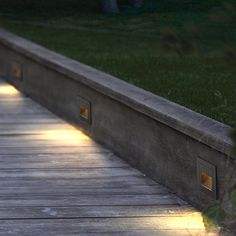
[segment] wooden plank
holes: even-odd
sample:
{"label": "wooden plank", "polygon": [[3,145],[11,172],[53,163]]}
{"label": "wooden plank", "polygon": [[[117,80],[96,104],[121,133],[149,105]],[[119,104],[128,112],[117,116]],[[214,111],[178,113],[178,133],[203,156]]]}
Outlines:
{"label": "wooden plank", "polygon": [[56,130],[46,130],[40,134],[21,134],[21,136],[12,134],[13,135],[10,135],[0,136],[0,142],[9,141],[29,142],[29,141],[33,142],[38,141],[47,141],[47,142],[51,140],[53,141],[56,140],[60,141],[65,140],[69,140],[73,141],[78,140],[90,140],[90,142],[94,142],[94,141],[84,134],[82,132],[71,129],[60,129]]}
{"label": "wooden plank", "polygon": [[95,206],[103,206],[101,205],[109,206],[126,205],[128,206],[137,205],[183,205],[185,203],[175,196],[169,195],[170,194],[164,195],[159,194],[155,195],[154,194],[150,195],[123,195],[111,194],[105,195],[101,194],[93,195],[80,195],[76,194],[70,195],[34,195],[24,194],[14,195],[10,194],[9,196],[0,196],[0,207],[7,206],[11,207],[20,206],[88,206],[86,205]]}
{"label": "wooden plank", "polygon": [[13,113],[19,113],[23,112],[26,113],[34,111],[37,113],[37,112],[42,113],[49,113],[51,112],[47,109],[41,106],[40,104],[36,103],[29,99],[21,98],[22,99],[16,98],[18,99],[10,99],[12,100],[6,99],[1,99],[0,102],[0,110],[6,113],[12,114]]}
{"label": "wooden plank", "polygon": [[4,161],[0,161],[0,164],[1,170],[4,169],[41,169],[45,168],[56,169],[60,168],[58,169],[85,168],[104,168],[125,167],[129,166],[126,163],[117,161],[102,161],[97,159],[91,160],[70,160],[70,159],[62,161],[61,159],[51,160],[44,160],[46,161],[38,160],[40,161],[34,160],[29,160],[29,162],[27,162],[27,158],[23,159],[23,160],[19,158],[19,159],[15,158],[15,161],[12,157],[10,162],[8,158]]}
{"label": "wooden plank", "polygon": [[20,115],[24,115],[22,114],[27,115],[34,114],[34,115],[38,114],[42,114],[47,115],[49,114],[49,111],[45,110],[38,109],[30,107],[31,108],[24,109],[23,107],[21,110],[19,106],[19,109],[1,109],[1,112],[5,113],[9,115],[16,115],[14,116]]}
{"label": "wooden plank", "polygon": [[123,163],[124,163],[128,164],[110,152],[106,152],[108,153],[90,153],[82,154],[84,153],[66,154],[60,153],[56,155],[52,154],[23,154],[18,154],[20,153],[14,154],[1,154],[0,152],[0,161],[10,162],[8,163],[10,164],[14,164],[13,162],[21,161],[30,162],[40,162],[61,161],[62,163],[65,161],[85,161],[89,161],[89,160],[93,161],[110,162],[108,161]]}
{"label": "wooden plank", "polygon": [[42,109],[46,109],[40,105],[41,104],[35,102],[31,99],[30,98],[23,95],[22,96],[15,98],[7,97],[9,98],[4,98],[0,100],[0,108],[1,106],[5,107],[3,106],[9,107],[13,107],[17,108],[17,104],[30,106],[41,107]]}
{"label": "wooden plank", "polygon": [[[179,236],[205,236],[204,232],[202,234],[200,230],[191,230],[192,233],[189,232],[189,230],[171,230],[167,229],[163,230],[157,229],[159,230],[131,230],[115,231],[109,230],[105,231],[97,230],[95,233],[95,229],[91,230],[88,227],[88,229],[85,233],[84,229],[81,233],[80,231],[71,230],[60,232],[54,232],[53,230],[49,232],[47,232],[47,236],[95,236],[93,235],[100,236],[152,236],[174,236],[172,235]],[[30,232],[30,226],[29,226],[27,231],[25,228],[24,232],[23,232],[19,230],[14,230],[5,228],[3,229],[7,231],[0,232],[0,235],[15,235],[19,231],[20,235],[23,236],[33,236]],[[32,231],[34,230],[34,234],[36,236],[41,236],[44,231],[38,232],[40,231],[35,231],[37,229],[33,228]],[[14,225],[13,228],[15,228]]]}
{"label": "wooden plank", "polygon": [[88,160],[92,159],[90,160],[113,161],[119,161],[127,163],[125,161],[119,158],[109,151],[105,153],[85,153],[87,154],[80,153],[76,153],[68,154],[58,153],[57,155],[51,154],[42,154],[38,153],[34,154],[22,154],[18,153],[16,154],[12,154],[6,153],[8,154],[2,154],[0,150],[0,161],[9,160],[9,162],[15,161],[14,160],[14,159],[18,160],[17,158],[19,158],[19,160],[23,159],[28,162],[29,161],[35,161],[46,160],[44,161],[51,160],[65,160],[69,161],[78,160],[84,160],[82,159]]}
{"label": "wooden plank", "polygon": [[63,188],[63,186],[69,186],[77,188],[80,186],[88,186],[92,188],[97,186],[106,188],[109,187],[114,187],[130,188],[135,185],[157,185],[154,181],[143,176],[122,176],[108,177],[110,178],[104,177],[86,178],[80,178],[78,175],[74,178],[65,178],[61,176],[57,178],[50,178],[46,177],[42,178],[22,178],[18,177],[12,178],[6,178],[0,179],[0,188],[12,186],[13,187],[25,186],[32,187],[37,186],[40,188],[50,188],[59,186],[59,187]]}
{"label": "wooden plank", "polygon": [[85,147],[91,146],[95,146],[97,144],[89,139],[72,139],[74,140],[68,139],[57,139],[55,138],[54,140],[50,139],[46,140],[29,140],[28,142],[24,140],[18,139],[20,140],[12,140],[11,138],[7,138],[9,139],[3,141],[0,136],[0,148],[46,148],[51,147],[49,148],[59,147],[57,146],[64,147],[78,147],[78,145]]}
{"label": "wooden plank", "polygon": [[17,155],[19,154],[13,155],[0,155],[0,165],[1,169],[8,168],[12,168],[16,169],[23,168],[23,169],[28,168],[40,168],[38,169],[47,168],[66,168],[64,169],[71,168],[88,168],[93,167],[93,168],[97,167],[101,168],[102,167],[106,168],[115,167],[128,167],[128,164],[118,158],[115,158],[115,156],[109,153],[95,154],[90,154],[82,155],[77,153],[73,155],[61,155],[63,154],[57,155],[52,154],[50,155]]}
{"label": "wooden plank", "polygon": [[5,94],[1,92],[2,88],[0,85],[0,107],[8,109],[11,107],[16,109],[17,107],[15,106],[19,105],[23,105],[24,106],[28,104],[28,107],[42,107],[42,110],[47,109],[43,107],[38,103],[34,101],[30,98],[22,94],[16,92],[15,94]]}
{"label": "wooden plank", "polygon": [[115,168],[96,168],[90,167],[92,168],[84,168],[78,169],[80,168],[67,169],[61,168],[63,169],[52,169],[48,168],[40,169],[0,169],[0,179],[3,178],[25,178],[29,177],[36,178],[57,178],[63,176],[63,178],[77,178],[75,177],[84,178],[93,178],[104,177],[131,176],[135,176],[140,175],[140,172],[135,169],[129,167]]}
{"label": "wooden plank", "polygon": [[92,232],[96,233],[117,232],[137,230],[161,230],[159,229],[167,230],[165,229],[174,230],[181,230],[192,229],[201,231],[203,228],[203,224],[199,222],[195,218],[183,217],[138,217],[136,218],[95,218],[73,219],[48,219],[47,221],[37,220],[30,220],[26,221],[22,220],[12,221],[1,221],[1,232],[12,227],[18,230],[23,233],[30,229],[34,232],[51,232],[55,233],[70,232],[74,232],[79,229],[80,233]]}
{"label": "wooden plank", "polygon": [[150,206],[89,206],[76,206],[68,207],[70,206],[62,207],[43,207],[39,206],[33,207],[0,207],[0,219],[20,219],[24,218],[31,219],[48,219],[52,218],[56,219],[61,218],[105,218],[136,217],[171,217],[182,216],[195,217],[200,213],[195,212],[193,208],[189,206],[179,206],[175,205],[163,206],[157,206],[154,205]]}
{"label": "wooden plank", "polygon": [[167,194],[167,195],[156,194],[146,195],[121,195],[113,194],[104,195],[106,194],[84,195],[73,194],[69,195],[66,194],[62,195],[45,195],[47,194],[42,195],[36,194],[38,195],[20,194],[16,195],[8,194],[10,195],[0,196],[0,207],[9,206],[9,207],[22,206],[84,206],[88,205],[92,206],[111,205],[117,206],[118,205],[128,205],[126,206],[137,205],[135,206],[142,205],[184,205],[184,202],[175,196]]}
{"label": "wooden plank", "polygon": [[[0,133],[8,133],[6,132],[12,133],[16,132],[17,133],[28,133],[30,132],[40,134],[48,133],[50,131],[64,131],[68,130],[76,132],[76,129],[70,125],[66,124],[67,123],[61,124],[62,123],[58,123],[54,124],[23,124],[25,125],[17,124],[9,124],[11,125],[4,124],[0,124]],[[15,130],[14,131],[14,132],[11,131]]]}
{"label": "wooden plank", "polygon": [[52,119],[59,120],[57,119],[62,120],[56,116],[52,113],[44,114],[27,114],[21,113],[23,114],[17,114],[17,116],[12,114],[2,113],[1,111],[0,116],[0,120],[13,119],[13,120],[16,119],[14,120],[21,119],[43,119],[41,118],[48,119]]}
{"label": "wooden plank", "polygon": [[7,97],[0,95],[0,104],[8,103],[12,103],[27,102],[27,101],[34,102],[28,97],[23,96],[25,95],[21,95],[14,97]]}
{"label": "wooden plank", "polygon": [[4,119],[0,117],[0,124],[16,124],[16,123],[20,125],[29,124],[55,124],[62,123],[62,125],[64,121],[57,119],[51,118],[53,119],[47,118],[39,118],[41,119],[35,118],[28,118],[30,117],[24,118],[18,118],[12,117],[6,118]]}
{"label": "wooden plank", "polygon": [[13,135],[0,135],[0,147],[35,147],[66,146],[90,146],[95,144],[95,142],[81,132],[79,132],[72,130],[62,130],[52,131],[48,130],[41,134],[36,134],[34,135],[30,134],[20,135],[22,136],[11,134]]}
{"label": "wooden plank", "polygon": [[127,164],[123,163],[109,162],[103,162],[97,161],[93,162],[93,161],[88,162],[88,161],[85,162],[69,161],[65,163],[62,163],[58,161],[57,162],[49,163],[51,162],[46,163],[48,162],[41,163],[43,162],[23,163],[25,162],[19,163],[20,162],[10,163],[8,162],[7,164],[0,162],[1,170],[6,169],[43,169],[41,168],[48,169],[46,168],[55,169],[64,169],[83,168],[87,168],[85,169],[92,168],[116,168],[127,167]]}
{"label": "wooden plank", "polygon": [[15,147],[6,147],[0,151],[2,155],[11,154],[55,154],[55,155],[64,153],[62,154],[85,153],[109,153],[110,151],[100,146],[95,145],[93,146],[87,146],[69,147],[65,147],[57,146],[52,148],[48,147],[43,148],[37,147],[32,148],[30,147],[19,148]]}
{"label": "wooden plank", "polygon": [[64,179],[69,178],[74,178],[83,179],[90,178],[111,177],[126,176],[128,179],[128,176],[139,176],[140,174],[139,172],[134,169],[130,169],[125,167],[103,168],[98,168],[90,167],[88,168],[70,168],[66,169],[64,168],[58,169],[60,168],[47,168],[39,169],[41,168],[31,169],[33,168],[16,169],[8,168],[0,169],[0,179],[5,178],[33,178],[31,177],[38,178],[58,178],[62,176],[63,176]]}
{"label": "wooden plank", "polygon": [[81,195],[92,195],[96,194],[105,195],[115,195],[113,194],[122,195],[126,194],[131,195],[135,195],[156,194],[160,194],[165,195],[169,193],[169,191],[168,190],[158,186],[158,185],[154,186],[138,185],[132,186],[128,188],[119,187],[113,186],[114,187],[86,186],[82,186],[78,187],[72,186],[63,186],[63,188],[60,186],[54,186],[53,188],[49,188],[42,185],[40,186],[28,186],[24,185],[26,186],[9,187],[1,188],[0,190],[0,194],[2,197],[11,195],[13,191],[16,195],[20,194],[24,195],[29,194],[33,195],[44,194],[45,196],[52,195],[74,195],[72,194]]}

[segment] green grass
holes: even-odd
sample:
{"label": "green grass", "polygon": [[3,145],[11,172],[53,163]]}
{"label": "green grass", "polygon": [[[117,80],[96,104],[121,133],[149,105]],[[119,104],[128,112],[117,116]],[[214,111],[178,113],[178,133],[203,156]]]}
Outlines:
{"label": "green grass", "polygon": [[[5,8],[0,8],[0,25],[5,28],[51,49],[77,60],[95,67],[154,93],[167,98],[203,114],[230,125],[236,127],[236,80],[235,75],[236,67],[226,62],[222,51],[225,45],[221,39],[222,34],[228,36],[228,32],[224,30],[224,24],[219,30],[219,24],[207,21],[209,14],[201,10],[189,12],[184,11],[160,12],[151,14],[147,13],[135,16],[107,16],[99,13],[99,8],[96,4],[91,8],[85,4],[76,11],[71,7],[61,8],[61,15],[45,10],[42,14],[41,10],[36,14],[27,14],[27,8],[22,12],[18,12],[14,9],[8,8],[5,2]],[[159,33],[165,28],[169,28],[187,35],[186,28],[191,28],[193,24],[205,29],[193,37],[199,49],[195,54],[179,56],[172,53],[166,53],[162,48],[162,39]],[[43,23],[44,26],[27,25],[29,21],[34,24]],[[52,3],[57,1],[47,1]],[[210,31],[207,29],[215,29]]]}

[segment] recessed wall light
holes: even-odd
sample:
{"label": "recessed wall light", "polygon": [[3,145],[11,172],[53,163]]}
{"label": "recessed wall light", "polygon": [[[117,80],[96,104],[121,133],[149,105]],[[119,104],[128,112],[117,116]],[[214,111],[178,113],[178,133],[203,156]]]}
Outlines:
{"label": "recessed wall light", "polygon": [[200,173],[200,180],[201,186],[211,191],[213,191],[213,181],[212,176],[208,175],[206,172],[202,171]]}
{"label": "recessed wall light", "polygon": [[80,109],[79,107],[80,111],[79,112],[80,116],[87,120],[89,119],[89,112],[88,108],[83,105],[80,105]]}
{"label": "recessed wall light", "polygon": [[85,122],[89,124],[91,124],[91,103],[87,100],[79,96],[78,97],[78,109],[79,107],[78,115],[80,120]]}
{"label": "recessed wall light", "polygon": [[23,72],[22,65],[20,63],[16,62],[12,62],[9,67],[9,69],[8,74],[9,78],[21,80],[23,79]]}
{"label": "recessed wall light", "polygon": [[197,170],[198,184],[200,191],[202,191],[212,197],[215,198],[217,197],[216,184],[216,167],[208,162],[199,158],[197,160]]}

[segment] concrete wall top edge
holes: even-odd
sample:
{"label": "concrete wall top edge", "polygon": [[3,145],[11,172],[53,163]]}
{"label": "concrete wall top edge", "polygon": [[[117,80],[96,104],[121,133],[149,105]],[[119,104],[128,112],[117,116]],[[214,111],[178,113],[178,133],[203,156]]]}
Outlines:
{"label": "concrete wall top edge", "polygon": [[118,101],[130,107],[135,110],[144,114],[154,119],[207,145],[231,157],[232,142],[229,136],[229,134],[231,127],[200,114],[149,92],[125,82],[105,73],[61,55],[13,34],[2,29],[0,29],[0,43],[5,46],[45,66],[50,68],[92,88],[97,91]]}

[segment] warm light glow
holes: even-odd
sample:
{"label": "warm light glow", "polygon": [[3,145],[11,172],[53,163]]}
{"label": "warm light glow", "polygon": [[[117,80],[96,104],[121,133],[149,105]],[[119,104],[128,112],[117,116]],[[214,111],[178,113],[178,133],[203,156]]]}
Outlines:
{"label": "warm light glow", "polygon": [[21,70],[21,68],[17,67],[13,67],[10,72],[11,75],[16,78],[20,78],[22,73]]}
{"label": "warm light glow", "polygon": [[0,85],[0,96],[1,94],[4,95],[16,95],[20,93],[13,87],[14,86],[9,85]]}
{"label": "warm light glow", "polygon": [[194,213],[191,215],[187,214],[189,215],[182,214],[178,217],[168,217],[165,222],[166,225],[168,225],[168,228],[181,229],[196,229],[203,230],[205,229],[203,221],[201,214],[202,213]]}
{"label": "warm light glow", "polygon": [[[205,233],[205,229],[202,217],[200,212],[195,212],[189,213],[182,213],[178,215],[180,216],[172,216],[168,214],[164,215],[160,217],[146,218],[144,223],[148,223],[155,227],[156,229],[161,230],[176,230],[175,235],[178,236],[182,236],[182,230],[186,230],[190,232],[192,231],[190,230],[194,230],[194,234],[192,235],[204,235],[201,233]],[[195,234],[197,233],[199,233],[200,234]]]}
{"label": "warm light glow", "polygon": [[201,172],[200,175],[201,185],[211,191],[213,190],[213,184],[212,177],[208,175],[204,172]]}
{"label": "warm light glow", "polygon": [[65,144],[77,144],[82,142],[83,141],[89,140],[91,139],[80,131],[76,129],[57,129],[55,130],[50,130],[42,132],[43,136],[45,136],[46,139],[53,140],[56,142],[62,142]]}
{"label": "warm light glow", "polygon": [[89,116],[89,112],[87,108],[83,106],[80,106],[80,115],[84,118],[88,120]]}

